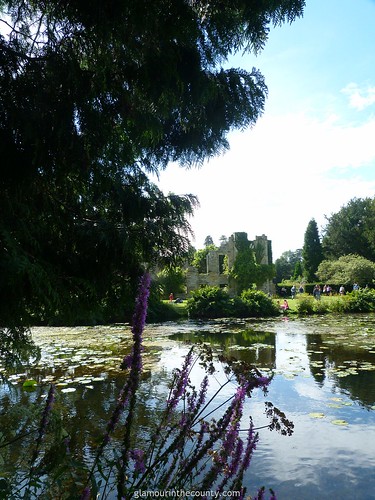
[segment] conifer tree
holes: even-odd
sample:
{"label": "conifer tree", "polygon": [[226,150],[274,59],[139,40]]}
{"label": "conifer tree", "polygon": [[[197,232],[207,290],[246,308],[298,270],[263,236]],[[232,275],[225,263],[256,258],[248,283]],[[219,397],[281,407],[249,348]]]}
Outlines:
{"label": "conifer tree", "polygon": [[321,243],[317,224],[315,219],[311,219],[308,224],[304,237],[304,245],[302,251],[303,263],[303,267],[307,281],[312,283],[316,278],[316,273],[319,265],[323,259],[322,247]]}
{"label": "conifer tree", "polygon": [[114,309],[133,294],[142,264],[182,257],[189,247],[189,216],[198,202],[193,195],[165,195],[150,181],[149,174],[161,172],[171,160],[187,168],[228,149],[227,135],[230,130],[252,126],[263,112],[267,91],[263,75],[255,67],[251,72],[227,66],[229,56],[239,51],[258,53],[265,45],[270,28],[302,16],[305,0],[280,0],[269,2],[254,0],[211,1],[177,0],[92,1],[6,0],[0,2],[0,155],[2,161],[0,176],[0,325],[28,323],[36,320],[50,322],[58,315],[61,321],[87,321],[87,316],[93,314],[92,322],[113,318]]}

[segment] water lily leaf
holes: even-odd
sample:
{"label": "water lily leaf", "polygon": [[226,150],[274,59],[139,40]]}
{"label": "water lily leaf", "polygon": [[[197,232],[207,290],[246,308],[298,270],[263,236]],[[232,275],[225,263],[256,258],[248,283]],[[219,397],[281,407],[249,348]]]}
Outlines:
{"label": "water lily leaf", "polygon": [[37,381],[36,381],[32,379],[24,381],[23,386],[22,384],[23,388],[27,388],[34,387],[36,384],[37,386]]}
{"label": "water lily leaf", "polygon": [[334,419],[336,420],[332,420],[331,423],[335,425],[341,426],[345,426],[350,425],[345,420],[341,419]]}
{"label": "water lily leaf", "polygon": [[318,419],[326,417],[325,416],[325,414],[321,412],[313,412],[308,414],[312,418],[318,418]]}
{"label": "water lily leaf", "polygon": [[76,388],[72,387],[68,387],[61,390],[61,392],[65,393],[69,393],[77,391],[76,390]]}

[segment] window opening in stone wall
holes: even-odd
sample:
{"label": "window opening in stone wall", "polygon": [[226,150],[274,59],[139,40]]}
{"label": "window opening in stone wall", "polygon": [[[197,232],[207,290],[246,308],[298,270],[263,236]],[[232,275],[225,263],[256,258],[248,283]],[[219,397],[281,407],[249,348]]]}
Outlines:
{"label": "window opening in stone wall", "polygon": [[225,259],[225,255],[221,254],[219,256],[219,274],[224,274],[225,266],[224,267]]}

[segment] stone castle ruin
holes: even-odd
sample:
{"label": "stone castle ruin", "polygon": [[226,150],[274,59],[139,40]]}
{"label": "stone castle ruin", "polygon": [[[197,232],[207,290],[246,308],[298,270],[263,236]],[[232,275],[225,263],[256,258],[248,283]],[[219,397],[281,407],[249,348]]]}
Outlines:
{"label": "stone castle ruin", "polygon": [[[189,297],[190,292],[203,286],[211,286],[226,287],[230,295],[235,295],[235,282],[226,274],[224,274],[226,258],[229,270],[233,265],[238,251],[236,247],[236,240],[240,237],[247,237],[247,233],[234,233],[231,237],[216,250],[210,250],[207,255],[206,260],[205,272],[199,272],[197,268],[192,266],[188,267],[186,279],[187,295]],[[262,236],[256,236],[255,241],[248,241],[252,245],[258,257],[257,261],[261,264],[272,264],[272,246],[271,241],[267,239],[267,236],[263,234]],[[266,293],[275,293],[273,281],[267,280],[260,289]]]}

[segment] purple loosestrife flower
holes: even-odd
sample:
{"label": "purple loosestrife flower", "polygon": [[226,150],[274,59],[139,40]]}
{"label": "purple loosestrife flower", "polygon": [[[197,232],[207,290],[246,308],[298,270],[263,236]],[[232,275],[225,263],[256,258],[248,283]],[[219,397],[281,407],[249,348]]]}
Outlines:
{"label": "purple loosestrife flower", "polygon": [[169,412],[175,409],[189,382],[189,375],[191,368],[193,360],[193,348],[192,347],[185,358],[185,360],[181,370],[178,370],[173,391],[171,396],[167,402]]}
{"label": "purple loosestrife flower", "polygon": [[233,454],[232,462],[229,466],[229,474],[228,472],[229,477],[231,477],[237,472],[241,459],[243,451],[244,445],[242,438],[237,440],[236,448]]}
{"label": "purple loosestrife flower", "polygon": [[209,383],[209,379],[207,375],[206,374],[201,383],[199,395],[197,405],[197,409],[199,409],[205,401],[206,399],[207,391]]}
{"label": "purple loosestrife flower", "polygon": [[48,426],[49,419],[54,403],[56,390],[55,385],[51,384],[47,397],[45,406],[38,431],[38,436],[36,442],[36,447],[34,452],[32,458],[31,462],[34,463],[37,458],[39,450],[40,445],[46,432],[47,424]]}
{"label": "purple loosestrife flower", "polygon": [[124,357],[120,366],[121,369],[127,369],[131,368],[132,363],[133,359],[133,355],[131,354],[129,354]]}
{"label": "purple loosestrife flower", "polygon": [[86,486],[81,495],[80,500],[89,500],[91,497],[91,490],[89,486]]}
{"label": "purple loosestrife flower", "polygon": [[271,488],[270,491],[271,495],[270,500],[277,500],[277,498],[275,493]]}
{"label": "purple loosestrife flower", "polygon": [[116,406],[106,427],[106,431],[104,435],[101,443],[97,450],[96,457],[93,463],[88,478],[88,482],[94,474],[95,468],[103,452],[103,450],[110,440],[110,436],[113,432],[125,408],[129,402],[134,401],[136,391],[140,375],[141,366],[141,354],[142,334],[145,324],[147,312],[147,304],[151,279],[149,274],[145,273],[141,278],[133,318],[132,332],[134,341],[132,354],[125,356],[122,363],[127,367],[131,368],[130,374],[119,394]]}
{"label": "purple loosestrife flower", "polygon": [[144,473],[145,471],[144,456],[144,451],[139,449],[132,449],[134,450],[130,450],[130,457],[134,462],[134,472],[137,473]]}
{"label": "purple loosestrife flower", "polygon": [[133,343],[132,353],[124,357],[120,367],[124,369],[132,368],[140,372],[142,369],[142,361],[141,357],[142,347],[142,335],[146,321],[148,301],[149,296],[151,279],[149,273],[145,273],[142,277],[140,281],[132,322],[132,330],[134,345]]}
{"label": "purple loosestrife flower", "polygon": [[245,451],[245,453],[242,465],[242,471],[245,471],[249,467],[252,456],[254,451],[255,451],[257,443],[259,439],[259,437],[258,433],[254,434],[254,427],[252,419],[250,421],[250,425],[247,438],[247,445]]}
{"label": "purple loosestrife flower", "polygon": [[145,326],[147,314],[148,301],[150,290],[151,278],[149,273],[145,273],[142,277],[140,281],[132,323],[133,343],[132,357],[128,382],[129,409],[124,428],[125,429],[121,454],[122,465],[119,471],[117,485],[117,494],[120,499],[124,494],[124,485],[126,477],[125,470],[128,465],[131,437],[133,426],[134,413],[138,388],[142,369],[142,334]]}

